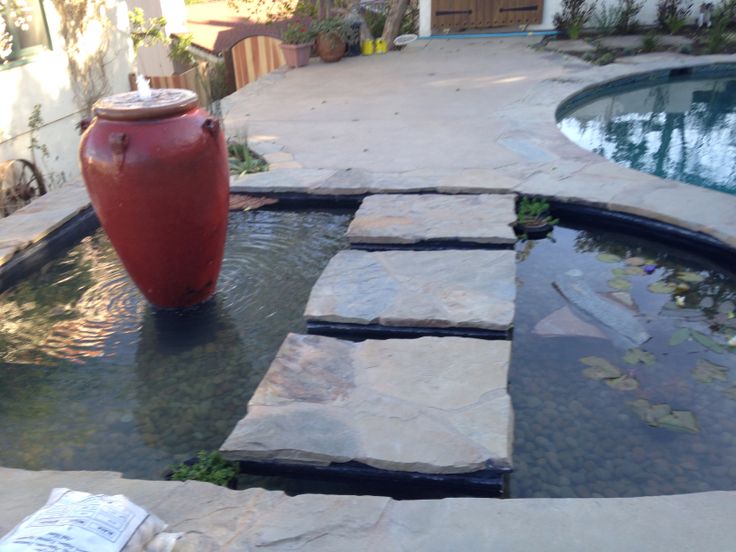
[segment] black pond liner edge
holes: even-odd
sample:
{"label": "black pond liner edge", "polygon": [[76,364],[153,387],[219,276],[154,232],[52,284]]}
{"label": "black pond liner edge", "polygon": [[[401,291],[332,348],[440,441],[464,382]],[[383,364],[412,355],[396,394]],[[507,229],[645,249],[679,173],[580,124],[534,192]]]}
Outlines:
{"label": "black pond liner edge", "polygon": [[464,337],[491,340],[511,339],[513,330],[496,330],[467,327],[431,327],[409,326],[388,326],[377,324],[362,324],[318,321],[308,319],[306,323],[307,327],[307,333],[333,337],[338,337],[352,340],[406,338],[410,339],[428,336],[443,337]]}
{"label": "black pond liner edge", "polygon": [[95,231],[99,226],[99,221],[91,206],[88,206],[37,242],[15,254],[8,262],[0,267],[0,294],[19,283],[31,274],[39,270],[48,262],[58,257],[60,253],[77,244],[79,240]]}
{"label": "black pond liner edge", "polygon": [[409,472],[379,469],[354,461],[324,465],[295,464],[273,461],[247,461],[239,460],[240,472],[255,475],[266,475],[304,479],[314,479],[337,483],[339,482],[364,484],[369,483],[384,486],[381,495],[399,494],[413,490],[430,491],[441,491],[449,496],[453,494],[464,496],[502,497],[506,489],[505,478],[511,470],[490,468],[470,473],[448,474]]}

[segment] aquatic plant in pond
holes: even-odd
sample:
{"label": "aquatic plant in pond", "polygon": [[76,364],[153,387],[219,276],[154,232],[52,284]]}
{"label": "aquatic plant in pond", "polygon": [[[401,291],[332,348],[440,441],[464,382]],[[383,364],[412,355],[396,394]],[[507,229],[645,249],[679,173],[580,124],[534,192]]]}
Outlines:
{"label": "aquatic plant in pond", "polygon": [[[554,241],[539,241],[530,249],[519,243],[518,292],[510,386],[515,412],[515,470],[510,478],[511,496],[635,496],[736,488],[736,468],[731,460],[736,456],[736,350],[726,344],[736,333],[736,277],[690,253],[622,234],[576,230],[557,226]],[[639,335],[620,307],[640,325],[650,337],[635,345],[620,335],[623,329]],[[626,290],[610,288],[610,279],[621,278],[630,284]],[[619,314],[607,319],[607,307]],[[553,289],[562,281],[564,294]],[[654,266],[648,274],[643,267]]]}
{"label": "aquatic plant in pond", "polygon": [[718,78],[681,77],[658,81],[645,80],[637,84],[613,88],[603,87],[582,101],[571,104],[571,110],[564,107],[559,123],[560,130],[575,143],[622,165],[659,176],[736,194],[736,79],[732,74],[724,73]]}

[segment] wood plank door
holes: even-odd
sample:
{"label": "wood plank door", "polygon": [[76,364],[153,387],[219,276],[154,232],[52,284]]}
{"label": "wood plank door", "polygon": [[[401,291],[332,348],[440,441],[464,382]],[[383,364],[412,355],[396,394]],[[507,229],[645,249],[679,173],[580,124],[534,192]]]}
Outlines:
{"label": "wood plank door", "polygon": [[505,26],[512,26],[541,23],[542,17],[543,0],[432,0],[432,27],[438,30],[448,29],[452,30],[475,29]]}

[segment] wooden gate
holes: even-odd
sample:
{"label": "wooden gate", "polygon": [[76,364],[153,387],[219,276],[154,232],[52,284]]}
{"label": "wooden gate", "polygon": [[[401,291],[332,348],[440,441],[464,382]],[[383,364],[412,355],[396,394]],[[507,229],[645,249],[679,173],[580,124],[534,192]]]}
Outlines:
{"label": "wooden gate", "polygon": [[439,30],[449,29],[454,30],[487,28],[503,26],[513,26],[542,23],[543,0],[432,0],[432,28]]}

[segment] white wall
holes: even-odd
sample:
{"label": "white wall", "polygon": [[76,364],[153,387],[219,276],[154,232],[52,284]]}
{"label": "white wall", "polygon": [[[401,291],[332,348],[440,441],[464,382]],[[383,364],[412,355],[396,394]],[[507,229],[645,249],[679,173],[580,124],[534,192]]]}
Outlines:
{"label": "white wall", "polygon": [[[35,104],[41,104],[41,116],[46,124],[39,132],[39,142],[47,146],[51,158],[40,160],[40,167],[53,187],[57,187],[65,181],[76,180],[79,176],[77,153],[79,134],[75,127],[82,116],[79,107],[75,104],[68,71],[67,57],[63,49],[63,41],[59,34],[60,23],[58,14],[48,0],[44,4],[51,42],[51,50],[38,55],[24,65],[0,67],[0,88],[5,109],[0,110],[0,161],[18,158],[30,159],[29,145],[30,141],[28,119]],[[108,31],[110,44],[107,56],[106,72],[113,93],[129,90],[128,79],[132,57],[132,50],[128,36],[127,2],[120,0],[108,0],[106,5],[112,28]]]}

